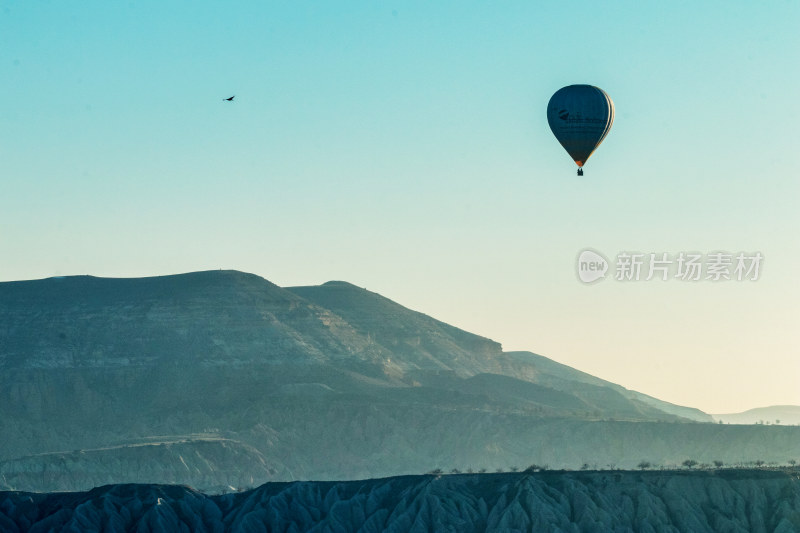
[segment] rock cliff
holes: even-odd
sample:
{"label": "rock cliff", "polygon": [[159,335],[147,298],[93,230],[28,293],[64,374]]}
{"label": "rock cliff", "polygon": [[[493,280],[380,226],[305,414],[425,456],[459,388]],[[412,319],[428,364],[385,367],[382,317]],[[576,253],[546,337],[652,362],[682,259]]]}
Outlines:
{"label": "rock cliff", "polygon": [[362,481],[271,483],[246,492],[209,496],[186,487],[157,485],[109,485],[81,493],[42,494],[0,492],[0,529],[8,533],[56,531],[109,532],[193,531],[198,532],[305,531],[332,532],[476,532],[499,531],[600,532],[761,532],[790,533],[800,530],[800,481],[796,472],[726,470],[713,472],[555,472],[400,477]]}

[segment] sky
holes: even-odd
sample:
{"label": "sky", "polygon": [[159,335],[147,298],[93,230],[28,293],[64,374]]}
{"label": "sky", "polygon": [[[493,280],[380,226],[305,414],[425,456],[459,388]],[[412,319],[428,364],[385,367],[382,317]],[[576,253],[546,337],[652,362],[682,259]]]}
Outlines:
{"label": "sky", "polygon": [[[461,328],[500,341],[505,350],[527,350],[663,400],[720,414],[762,406],[800,403],[799,179],[793,166],[799,116],[800,2],[393,2],[0,0],[0,281],[83,274],[108,277],[138,277],[223,268],[255,273],[283,287],[345,280]],[[549,130],[545,113],[549,97],[562,86],[585,83],[603,88],[616,104],[611,132],[586,165],[583,178]],[[763,256],[757,279],[709,280],[615,279],[620,254],[666,254],[674,262],[682,251],[708,257],[717,252]],[[610,264],[605,278],[588,285],[578,279],[577,257],[586,248],[600,253]]]}

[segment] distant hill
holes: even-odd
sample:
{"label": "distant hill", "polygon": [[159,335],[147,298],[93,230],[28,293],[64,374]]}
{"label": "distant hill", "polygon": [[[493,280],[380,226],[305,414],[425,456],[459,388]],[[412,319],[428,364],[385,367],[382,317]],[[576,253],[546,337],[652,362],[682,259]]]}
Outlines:
{"label": "distant hill", "polygon": [[729,424],[749,424],[800,425],[800,406],[786,405],[764,407],[756,408],[740,413],[726,414],[716,414],[712,415],[714,420]]}
{"label": "distant hill", "polygon": [[213,271],[151,278],[109,279],[82,276],[0,284],[0,488],[49,491],[83,489],[114,482],[185,483],[201,487],[300,479],[352,479],[424,472],[435,468],[490,469],[535,463],[567,468],[585,464],[635,467],[643,459],[663,466],[689,459],[730,463],[754,460],[783,462],[800,456],[800,428],[726,426],[701,422],[712,419],[696,409],[671,405],[527,352],[503,352],[499,343],[454,327],[345,282],[330,282],[319,286],[282,288],[257,276],[234,271]]}
{"label": "distant hill", "polygon": [[33,494],[0,492],[0,528],[4,531],[80,531],[84,533],[115,531],[159,532],[175,531],[457,531],[462,533],[496,531],[663,531],[694,533],[726,531],[765,531],[791,533],[800,528],[800,483],[796,471],[723,470],[715,471],[621,472],[553,472],[408,476],[360,481],[271,483],[249,491],[208,496],[185,486],[147,485],[110,485],[79,493]]}

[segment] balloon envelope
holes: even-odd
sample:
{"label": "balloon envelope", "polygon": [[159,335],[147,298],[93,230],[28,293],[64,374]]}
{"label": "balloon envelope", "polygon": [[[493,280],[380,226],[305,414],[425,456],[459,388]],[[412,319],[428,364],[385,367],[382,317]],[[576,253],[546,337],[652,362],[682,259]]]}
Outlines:
{"label": "balloon envelope", "polygon": [[589,85],[572,85],[560,89],[551,97],[547,110],[548,123],[554,135],[578,166],[582,167],[609,132],[614,118],[614,105],[611,99],[602,89]]}

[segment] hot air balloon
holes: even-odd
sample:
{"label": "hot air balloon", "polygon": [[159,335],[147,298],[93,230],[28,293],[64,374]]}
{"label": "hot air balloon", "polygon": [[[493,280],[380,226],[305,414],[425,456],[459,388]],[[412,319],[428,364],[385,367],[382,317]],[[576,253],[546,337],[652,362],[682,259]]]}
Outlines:
{"label": "hot air balloon", "polygon": [[607,135],[612,125],[614,117],[614,104],[608,95],[598,87],[587,85],[572,85],[559,89],[550,99],[547,110],[548,123],[554,135],[578,166],[578,176],[584,175],[582,167]]}

